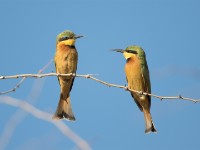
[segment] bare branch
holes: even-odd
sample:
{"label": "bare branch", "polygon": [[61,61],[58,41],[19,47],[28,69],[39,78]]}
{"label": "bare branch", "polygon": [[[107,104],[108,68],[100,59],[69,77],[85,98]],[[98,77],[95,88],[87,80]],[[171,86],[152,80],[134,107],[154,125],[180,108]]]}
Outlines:
{"label": "bare branch", "polygon": [[[23,120],[27,115],[27,113],[21,109],[19,109],[9,118],[8,119],[0,136],[0,149],[6,149],[6,146],[10,144],[9,143],[17,127]],[[41,89],[43,84],[42,80],[35,80],[35,81],[27,99],[28,102],[31,103],[35,102],[41,91],[42,90],[38,90]],[[1,93],[4,94],[14,91],[25,81],[26,77],[23,77],[21,81],[17,84],[17,86],[12,89],[7,91],[8,92]],[[53,61],[53,59],[51,59],[43,68],[38,71],[38,73],[42,73]]]}
{"label": "bare branch", "polygon": [[9,105],[20,108],[37,118],[50,123],[54,125],[67,137],[71,140],[82,150],[91,150],[91,148],[88,143],[79,136],[74,132],[66,125],[62,122],[64,121],[58,121],[52,120],[52,114],[47,113],[40,110],[36,108],[30,104],[24,101],[18,100],[14,98],[6,96],[1,96],[0,99],[0,103],[8,104]]}
{"label": "bare branch", "polygon": [[[0,92],[0,95],[6,94],[11,92],[15,92],[17,89],[18,88],[19,88],[21,84],[25,81],[26,77],[23,77],[12,89],[2,92]],[[41,74],[53,61],[53,59],[51,59],[43,68],[38,71],[38,74]],[[4,78],[2,77],[4,76],[0,76],[0,79]]]}
{"label": "bare branch", "polygon": [[161,100],[166,99],[180,99],[194,102],[195,103],[200,102],[200,99],[195,99],[184,97],[180,95],[176,96],[160,96],[155,94],[143,92],[144,91],[139,91],[128,88],[130,87],[119,85],[108,83],[99,79],[95,78],[96,77],[91,76],[91,74],[84,75],[80,75],[72,73],[66,74],[49,73],[45,74],[24,74],[8,76],[0,76],[0,80],[3,79],[11,79],[15,78],[30,77],[40,78],[50,76],[63,76],[67,77],[65,76],[71,77],[69,76],[74,77],[81,77],[93,80],[100,83],[105,85],[111,87],[121,88],[127,91],[129,91],[137,93],[142,95],[146,95],[157,98]]}
{"label": "bare branch", "polygon": [[108,82],[102,81],[100,80],[91,76],[90,76],[86,78],[89,78],[98,82],[107,86],[112,87],[121,88],[127,91],[134,92],[142,95],[146,95],[157,98],[161,100],[166,99],[180,99],[194,102],[195,103],[200,102],[200,98],[199,100],[194,99],[181,96],[182,95],[176,96],[159,96],[154,94],[148,93],[141,91],[134,90],[129,88],[126,86],[119,85],[107,83]]}

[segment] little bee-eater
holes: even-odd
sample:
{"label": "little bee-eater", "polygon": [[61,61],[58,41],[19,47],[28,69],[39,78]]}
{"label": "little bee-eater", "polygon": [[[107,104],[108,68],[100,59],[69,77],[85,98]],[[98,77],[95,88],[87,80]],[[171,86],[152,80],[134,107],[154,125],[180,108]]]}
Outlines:
{"label": "little bee-eater", "polygon": [[[72,31],[67,30],[59,34],[58,35],[56,41],[56,51],[54,59],[55,63],[56,73],[64,74],[75,73],[76,73],[77,67],[78,55],[77,51],[75,47],[75,42],[77,38],[83,37],[84,36],[79,36],[74,34]],[[62,119],[75,120],[75,118],[71,107],[70,98],[70,92],[72,88],[74,80],[74,77],[58,77],[58,79],[60,86],[60,99],[58,105],[57,110],[53,118],[56,119]]]}
{"label": "little bee-eater", "polygon": [[[151,86],[149,72],[145,54],[144,50],[141,47],[137,46],[128,46],[125,50],[119,49],[115,49],[114,51],[123,53],[124,56],[126,60],[125,71],[126,77],[128,84],[128,88],[135,90],[144,92],[151,93]],[[150,112],[151,101],[151,97],[147,95],[144,95],[133,92],[131,92],[131,94],[140,110],[144,113],[145,122],[146,124],[146,128],[145,133],[156,132]]]}

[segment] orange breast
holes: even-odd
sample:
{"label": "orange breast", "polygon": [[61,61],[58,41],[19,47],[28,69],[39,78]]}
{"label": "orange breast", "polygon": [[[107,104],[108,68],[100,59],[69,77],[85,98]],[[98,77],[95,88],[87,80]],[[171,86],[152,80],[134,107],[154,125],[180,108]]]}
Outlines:
{"label": "orange breast", "polygon": [[77,68],[78,53],[77,52],[75,48],[76,47],[72,47],[61,44],[59,44],[58,43],[57,48],[54,60],[55,60],[56,66],[56,72],[59,73],[75,73]]}
{"label": "orange breast", "polygon": [[140,60],[135,56],[132,57],[128,59],[126,64],[125,67],[125,71],[128,84],[128,87],[134,90],[136,90],[143,91],[144,89],[142,76],[141,71],[141,67]]}

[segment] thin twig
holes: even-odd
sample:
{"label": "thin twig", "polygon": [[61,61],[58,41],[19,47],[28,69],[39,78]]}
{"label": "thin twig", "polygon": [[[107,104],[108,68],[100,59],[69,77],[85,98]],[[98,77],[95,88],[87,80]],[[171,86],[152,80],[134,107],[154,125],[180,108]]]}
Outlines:
{"label": "thin twig", "polygon": [[[21,109],[19,109],[9,118],[8,118],[7,122],[6,122],[4,127],[0,135],[0,149],[6,149],[7,145],[8,146],[11,139],[17,127],[23,120],[27,115],[27,113]],[[36,80],[34,83],[32,90],[30,92],[29,96],[27,98],[27,102],[32,103],[36,101],[37,99],[37,98],[41,92],[41,90],[43,83],[41,80]],[[21,81],[17,84],[17,86],[10,90],[6,92],[3,93],[5,94],[14,91],[25,81],[26,77],[23,77]],[[38,74],[42,73],[53,61],[53,59],[51,59],[43,68],[38,71]],[[39,84],[41,85],[38,85]]]}
{"label": "thin twig", "polygon": [[[11,92],[15,92],[25,80],[26,78],[27,77],[23,77],[12,89],[2,92],[0,92],[0,95],[6,94]],[[41,74],[53,61],[53,59],[51,59],[43,68],[38,71],[38,74]],[[0,76],[0,80],[2,77],[3,76]]]}
{"label": "thin twig", "polygon": [[182,95],[176,96],[161,96],[145,92],[141,91],[139,91],[128,88],[128,86],[124,86],[120,85],[112,84],[106,82],[98,79],[94,77],[90,76],[88,77],[87,75],[87,78],[89,78],[98,82],[107,86],[112,87],[121,88],[128,91],[136,93],[143,95],[146,95],[157,98],[161,100],[166,99],[180,99],[194,102],[195,103],[200,102],[200,98],[199,100],[185,97],[181,96]]}
{"label": "thin twig", "polygon": [[92,74],[80,75],[72,73],[66,74],[48,73],[46,74],[23,74],[8,76],[0,76],[0,80],[5,79],[9,79],[18,78],[27,77],[31,78],[29,77],[41,78],[49,76],[55,76],[62,77],[60,76],[67,77],[65,76],[70,77],[70,76],[73,77],[81,77],[93,80],[100,83],[105,85],[111,87],[121,88],[127,91],[134,92],[142,95],[146,95],[157,98],[161,100],[166,99],[180,99],[194,102],[195,103],[200,102],[200,99],[195,99],[184,97],[180,95],[176,96],[160,96],[155,94],[143,92],[144,91],[139,91],[131,89],[126,86],[119,85],[108,83],[99,79],[98,79],[94,77],[90,75]]}
{"label": "thin twig", "polygon": [[28,103],[24,101],[20,100],[7,96],[1,96],[0,99],[0,103],[4,103],[22,109],[35,117],[44,121],[50,122],[51,123],[57,127],[63,134],[71,140],[82,150],[91,150],[91,148],[88,143],[79,136],[74,132],[67,126],[62,122],[64,121],[58,121],[52,120],[52,114],[47,113],[40,110]]}

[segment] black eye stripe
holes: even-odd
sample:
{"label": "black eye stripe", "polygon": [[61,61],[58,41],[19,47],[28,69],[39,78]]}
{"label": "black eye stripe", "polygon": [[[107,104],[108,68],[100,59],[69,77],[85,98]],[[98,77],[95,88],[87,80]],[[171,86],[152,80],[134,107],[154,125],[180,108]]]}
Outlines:
{"label": "black eye stripe", "polygon": [[126,52],[131,53],[133,51],[129,50],[126,50]]}
{"label": "black eye stripe", "polygon": [[128,50],[124,50],[129,53],[137,54],[137,52],[136,51]]}
{"label": "black eye stripe", "polygon": [[70,39],[71,38],[66,37],[62,37],[58,40],[61,41],[62,41]]}

